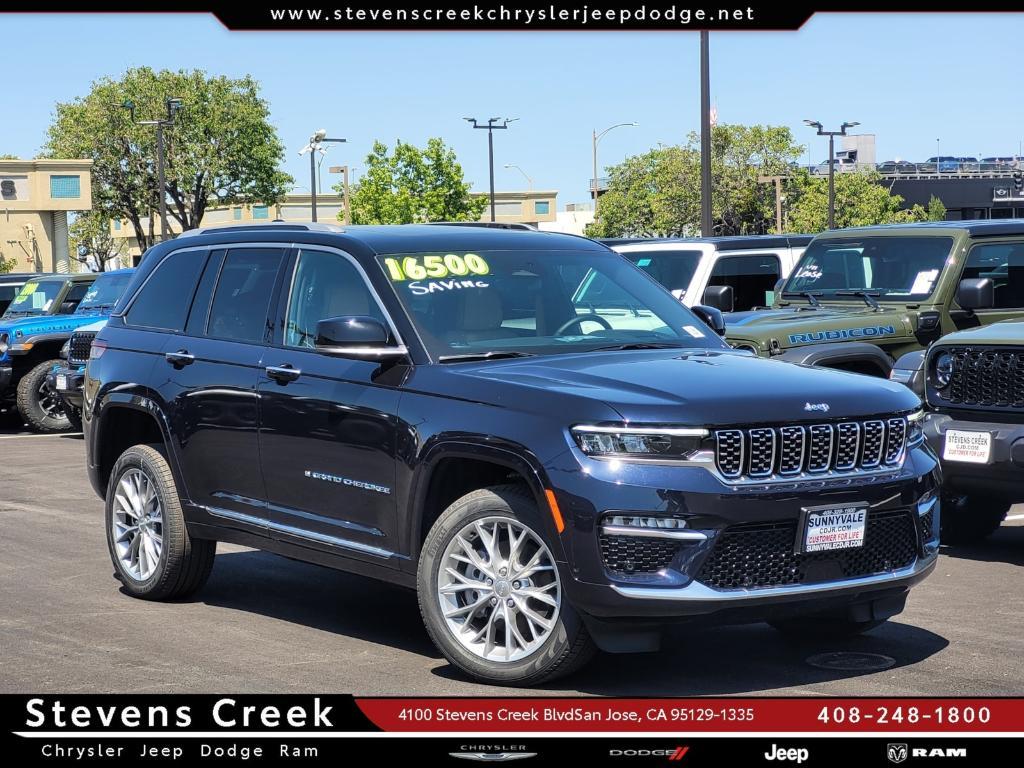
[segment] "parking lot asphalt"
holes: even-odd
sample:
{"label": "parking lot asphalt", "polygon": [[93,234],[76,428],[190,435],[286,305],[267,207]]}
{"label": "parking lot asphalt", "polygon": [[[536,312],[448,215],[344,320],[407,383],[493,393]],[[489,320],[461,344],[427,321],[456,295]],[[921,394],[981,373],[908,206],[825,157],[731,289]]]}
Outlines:
{"label": "parking lot asphalt", "polygon": [[[350,692],[363,695],[493,695],[533,692],[467,683],[435,650],[421,625],[414,593],[394,586],[222,543],[211,579],[201,591],[186,601],[168,604],[139,601],[124,595],[113,578],[102,527],[103,505],[87,484],[81,436],[42,437],[7,427],[0,435],[0,692]],[[944,549],[935,573],[912,593],[905,613],[870,634],[849,641],[790,645],[765,624],[679,632],[662,653],[624,656],[601,655],[580,674],[555,682],[545,693],[645,696],[738,695],[1021,695],[1024,683],[1024,508],[1016,506],[1000,531],[982,546]],[[821,669],[806,662],[813,655],[836,651],[882,654],[895,662],[882,671]]]}

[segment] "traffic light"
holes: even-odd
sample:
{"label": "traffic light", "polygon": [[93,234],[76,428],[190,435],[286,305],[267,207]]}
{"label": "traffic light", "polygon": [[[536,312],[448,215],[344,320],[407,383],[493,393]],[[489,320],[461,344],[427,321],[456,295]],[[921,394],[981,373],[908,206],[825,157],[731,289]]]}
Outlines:
{"label": "traffic light", "polygon": [[1016,197],[1024,196],[1024,172],[1018,170],[1013,172],[1012,179]]}

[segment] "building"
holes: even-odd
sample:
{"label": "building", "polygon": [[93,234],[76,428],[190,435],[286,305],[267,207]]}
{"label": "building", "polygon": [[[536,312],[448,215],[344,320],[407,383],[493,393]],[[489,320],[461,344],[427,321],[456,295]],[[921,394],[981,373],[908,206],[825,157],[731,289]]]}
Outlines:
{"label": "building", "polygon": [[[312,218],[312,205],[311,194],[287,194],[281,203],[267,205],[259,203],[212,207],[206,210],[201,223],[202,227],[221,226],[272,221],[309,222]],[[505,191],[495,193],[496,221],[508,223],[525,223],[542,228],[557,222],[557,191]],[[342,198],[336,194],[317,195],[317,217],[319,222],[338,222],[343,211]],[[127,239],[126,255],[135,261],[141,253],[132,225],[124,220],[114,220],[111,225],[112,236]],[[181,234],[181,227],[172,216],[168,216],[168,228],[173,235]],[[488,204],[481,216],[481,221],[490,221],[490,209]],[[148,217],[142,220],[142,227],[148,231],[150,224]],[[488,193],[473,193],[478,197],[490,198]],[[153,222],[154,231],[159,232],[159,220]]]}
{"label": "building", "polygon": [[1024,218],[1024,189],[1018,189],[1011,171],[985,175],[978,173],[948,173],[899,177],[883,180],[893,193],[903,196],[906,208],[916,204],[926,206],[933,195],[941,200],[946,209],[946,220],[1017,218]]}
{"label": "building", "polygon": [[77,268],[79,263],[70,258],[68,238],[68,212],[85,211],[92,209],[91,186],[91,160],[62,160],[36,159],[32,160],[0,160],[0,254],[4,261],[16,261],[12,271],[70,272]]}

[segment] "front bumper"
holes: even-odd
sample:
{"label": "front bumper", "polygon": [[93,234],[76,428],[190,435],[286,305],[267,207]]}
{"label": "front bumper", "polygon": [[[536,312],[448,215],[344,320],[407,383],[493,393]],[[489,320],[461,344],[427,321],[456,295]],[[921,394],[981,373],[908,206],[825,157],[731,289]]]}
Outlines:
{"label": "front bumper", "polygon": [[[64,402],[78,410],[82,409],[83,395],[82,395],[85,376],[85,366],[65,366],[58,366],[47,375],[47,382],[50,387],[59,394]],[[58,380],[62,375],[66,385],[63,389],[58,386]]]}
{"label": "front bumper", "polygon": [[[569,527],[563,538],[571,578],[565,580],[566,595],[594,627],[629,633],[643,626],[694,620],[713,623],[748,623],[797,615],[858,613],[877,618],[898,613],[909,589],[933,570],[938,554],[940,472],[934,456],[922,443],[910,449],[901,469],[882,477],[848,479],[842,482],[801,483],[776,487],[727,487],[700,468],[600,464],[571,476],[558,495]],[[779,553],[739,549],[733,560],[741,568],[774,568],[778,557],[790,557],[794,551],[793,533],[802,536],[801,522],[808,507],[867,505],[869,538],[874,519],[899,519],[905,543],[900,560],[881,555],[870,566],[850,568],[840,558],[868,557],[868,538],[862,548],[821,553],[799,560],[799,576],[794,570],[781,581],[759,580],[762,571],[753,572],[748,586],[723,586],[707,577],[714,569],[702,570],[730,534],[747,526],[784,527]],[[598,540],[609,513],[684,519],[691,538],[683,542],[668,566],[640,574],[610,568]],[[874,543],[881,541],[879,528]]]}
{"label": "front bumper", "polygon": [[971,492],[1005,496],[1008,501],[1024,501],[1024,424],[957,419],[950,414],[933,412],[927,414],[923,426],[925,438],[937,457],[943,456],[946,432],[951,429],[990,434],[992,439],[989,461],[984,464],[942,460],[943,479],[948,488],[966,493]]}

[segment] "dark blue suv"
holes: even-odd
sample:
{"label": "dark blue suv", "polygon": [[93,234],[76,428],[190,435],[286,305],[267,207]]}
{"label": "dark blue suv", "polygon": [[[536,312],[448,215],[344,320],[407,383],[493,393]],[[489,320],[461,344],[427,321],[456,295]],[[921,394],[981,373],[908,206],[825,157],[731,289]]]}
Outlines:
{"label": "dark blue suv", "polygon": [[[151,600],[175,599],[202,587],[213,566],[217,540],[233,542],[415,588],[427,631],[449,662],[481,681],[533,685],[578,668],[597,647],[616,652],[657,649],[666,624],[697,621],[768,622],[789,634],[865,632],[903,609],[908,591],[936,565],[939,505],[937,460],[921,439],[919,399],[902,385],[870,377],[767,360],[731,348],[720,338],[721,314],[705,308],[688,309],[645,273],[598,242],[561,234],[447,226],[351,227],[281,224],[199,230],[151,249],[122,301],[92,344],[83,397],[89,477],[106,504],[104,525],[115,574],[128,594]],[[607,280],[614,300],[582,302],[579,285]]]}

